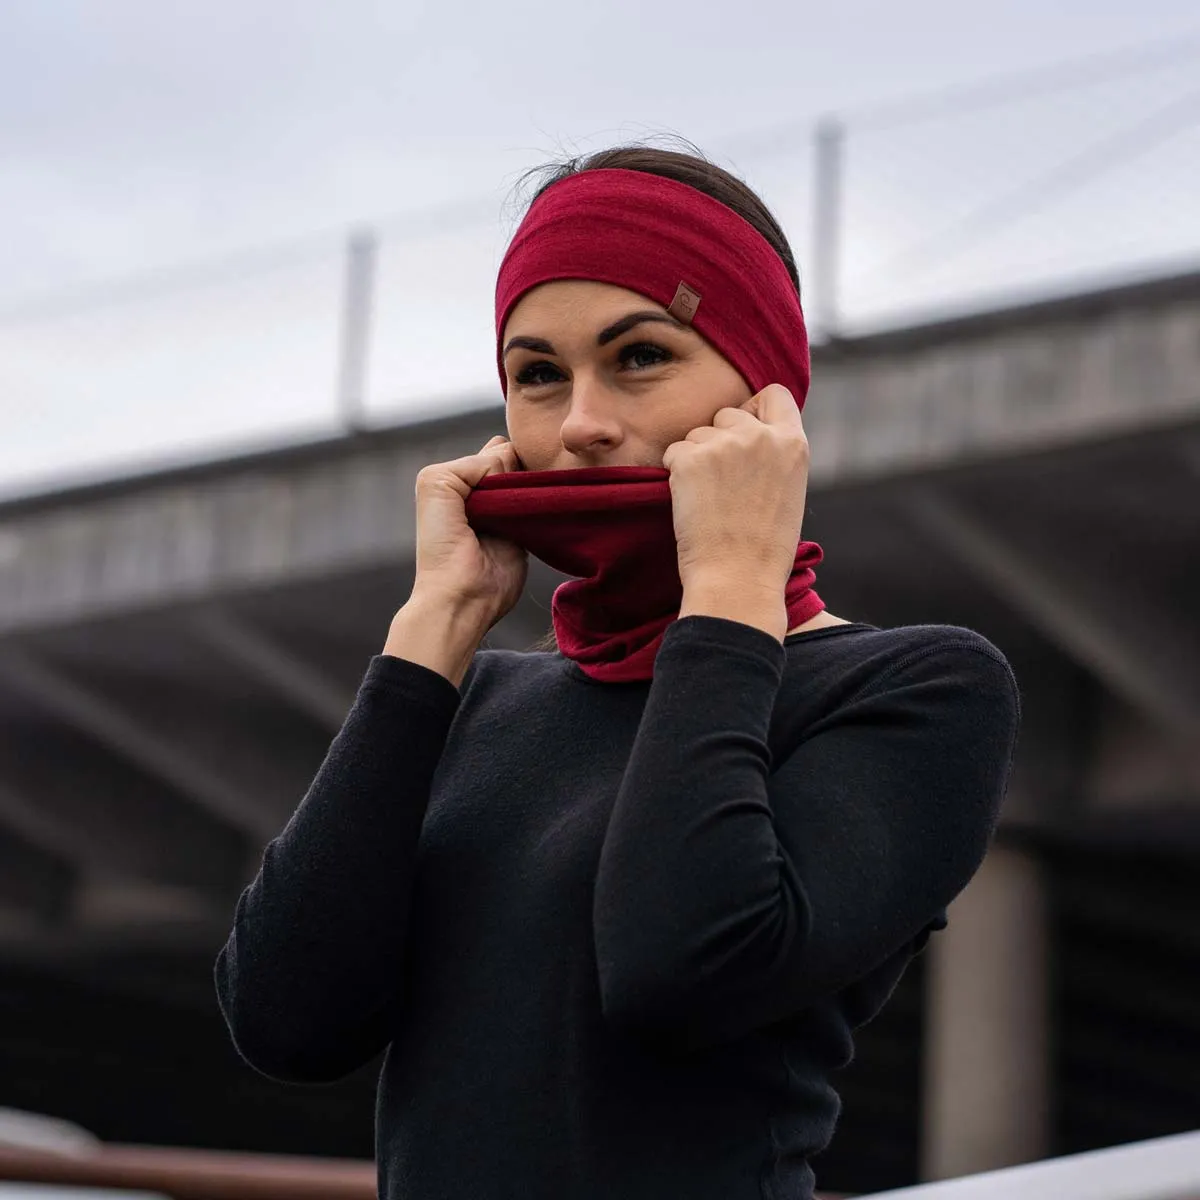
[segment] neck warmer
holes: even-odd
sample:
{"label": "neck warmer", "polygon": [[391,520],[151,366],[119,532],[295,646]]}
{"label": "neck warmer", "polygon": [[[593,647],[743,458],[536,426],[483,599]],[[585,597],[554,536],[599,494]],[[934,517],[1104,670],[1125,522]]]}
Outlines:
{"label": "neck warmer", "polygon": [[[532,205],[502,260],[496,287],[497,358],[502,388],[506,385],[502,348],[504,326],[514,306],[531,288],[556,279],[588,279],[624,287],[651,298],[698,332],[739,371],[753,393],[773,382],[784,383],[802,408],[809,385],[809,347],[798,294],[779,256],[756,229],[722,203],[684,184],[640,171],[608,169],[584,171],[553,184]],[[576,577],[555,589],[551,615],[559,648],[591,678],[606,683],[652,679],[654,659],[666,628],[678,617],[682,599],[667,469],[642,467],[599,467],[490,475],[479,482],[466,501],[467,520],[477,534],[510,539],[557,571]],[[825,607],[812,588],[822,553],[816,543],[801,541],[785,592],[789,628],[813,617]]]}

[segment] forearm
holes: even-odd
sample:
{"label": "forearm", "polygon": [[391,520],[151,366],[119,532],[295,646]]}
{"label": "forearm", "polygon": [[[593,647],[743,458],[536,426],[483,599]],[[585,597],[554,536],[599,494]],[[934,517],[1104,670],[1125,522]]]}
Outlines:
{"label": "forearm", "polygon": [[356,701],[302,802],[283,831],[266,848],[260,870],[239,901],[232,932],[216,966],[219,997],[236,1044],[253,1066],[279,1078],[334,1079],[365,1061],[386,1042],[403,961],[407,916],[419,837],[432,779],[459,699],[452,687],[426,670],[379,655],[371,664]]}
{"label": "forearm", "polygon": [[891,662],[844,695],[781,754],[766,741],[774,719],[774,666],[784,655],[758,633],[732,625],[694,622],[669,629],[602,850],[593,913],[602,998],[616,1022],[689,1047],[712,1043],[782,1019],[820,997],[834,994],[918,945],[983,859],[999,811],[1019,718],[1019,696],[1005,659],[982,639],[963,630],[931,635],[896,647]]}
{"label": "forearm", "polygon": [[765,786],[770,765],[767,735],[782,672],[783,650],[754,630],[682,621],[669,631],[656,664],[655,676],[609,824],[598,871],[593,913],[602,998],[607,1016],[618,1025],[653,1030],[686,1039],[699,1030],[713,1031],[730,999],[728,987],[754,987],[784,961],[788,944],[803,932],[806,915],[778,846]]}

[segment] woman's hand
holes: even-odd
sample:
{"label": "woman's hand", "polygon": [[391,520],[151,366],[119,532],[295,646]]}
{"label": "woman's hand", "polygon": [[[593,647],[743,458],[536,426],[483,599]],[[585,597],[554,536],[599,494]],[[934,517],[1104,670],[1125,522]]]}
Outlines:
{"label": "woman's hand", "polygon": [[741,406],[719,409],[711,425],[696,428],[666,449],[663,464],[669,474],[679,569],[685,595],[743,596],[749,605],[775,605],[786,629],[785,587],[793,567],[804,514],[809,464],[809,447],[797,404],[784,386],[772,383]]}
{"label": "woman's hand", "polygon": [[471,490],[487,475],[522,470],[515,446],[500,434],[487,442],[477,454],[423,467],[416,478],[416,567],[413,596],[453,608],[480,613],[484,632],[509,611],[521,595],[527,578],[528,558],[526,551],[512,541],[491,537],[478,537],[467,522],[465,504]]}

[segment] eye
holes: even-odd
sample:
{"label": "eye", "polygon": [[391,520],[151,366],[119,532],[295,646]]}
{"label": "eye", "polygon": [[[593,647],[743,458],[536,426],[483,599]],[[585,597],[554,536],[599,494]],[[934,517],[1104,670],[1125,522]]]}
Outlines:
{"label": "eye", "polygon": [[522,386],[536,386],[559,381],[564,377],[562,371],[552,363],[543,360],[528,364],[516,374],[513,381]]}
{"label": "eye", "polygon": [[672,360],[673,356],[671,352],[663,347],[649,342],[629,343],[620,349],[618,356],[619,362],[624,366],[630,366],[636,370],[646,369]]}

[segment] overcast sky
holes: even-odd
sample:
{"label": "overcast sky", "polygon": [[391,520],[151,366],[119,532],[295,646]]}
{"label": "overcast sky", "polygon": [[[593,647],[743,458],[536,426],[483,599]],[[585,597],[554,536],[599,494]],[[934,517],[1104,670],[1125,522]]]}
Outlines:
{"label": "overcast sky", "polygon": [[[491,362],[491,284],[513,213],[501,207],[520,171],[554,156],[657,132],[683,133],[758,187],[783,220],[811,287],[811,118],[829,110],[848,115],[841,304],[849,329],[904,322],[924,313],[1067,289],[1092,279],[1200,265],[1200,97],[1199,17],[1185,0],[1014,0],[987,6],[932,0],[845,0],[841,3],[609,0],[608,4],[263,0],[1,0],[0,34],[0,495],[294,438],[332,426],[342,242],[349,226],[368,221],[383,233],[367,405],[377,421],[500,397]],[[900,98],[1086,56],[1172,42],[1196,52],[1151,70],[1050,94],[1038,86],[1021,102],[878,128]],[[1058,171],[1099,143],[1114,165],[1078,190]],[[443,233],[405,238],[403,214],[449,206]],[[146,272],[216,262],[220,269],[146,284]]]}

